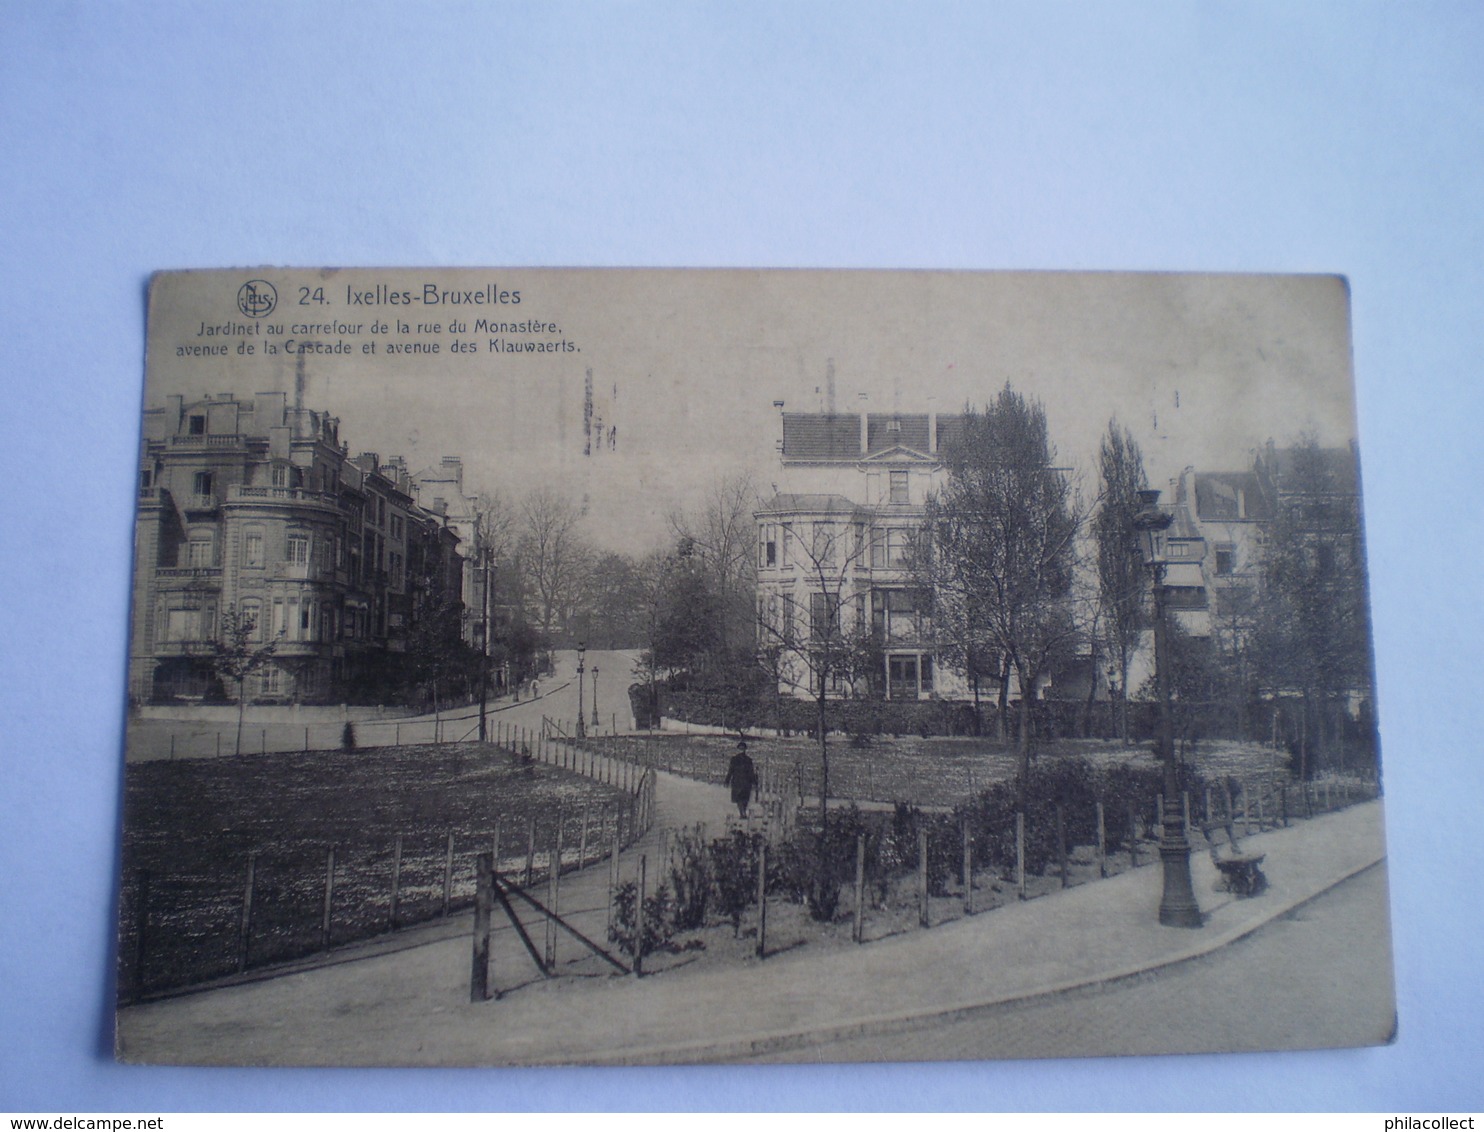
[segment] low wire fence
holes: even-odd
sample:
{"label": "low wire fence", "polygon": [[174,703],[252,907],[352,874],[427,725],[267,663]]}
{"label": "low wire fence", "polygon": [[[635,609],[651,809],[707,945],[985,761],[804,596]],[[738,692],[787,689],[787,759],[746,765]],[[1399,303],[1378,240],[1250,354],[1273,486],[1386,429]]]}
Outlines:
{"label": "low wire fence", "polygon": [[[632,762],[541,737],[541,733],[512,725],[500,727],[489,745],[468,744],[454,753],[503,759],[504,777],[485,783],[464,772],[448,775],[447,805],[416,805],[431,816],[415,815],[371,833],[357,827],[376,823],[377,800],[349,806],[349,821],[320,821],[313,805],[284,803],[282,815],[257,813],[227,820],[238,828],[175,829],[190,823],[171,812],[176,800],[163,797],[162,833],[149,845],[127,843],[120,902],[119,1001],[129,1003],[450,916],[474,903],[477,856],[490,853],[500,872],[525,889],[546,883],[550,876],[606,861],[647,832],[654,815],[654,777]],[[338,750],[300,755],[282,779],[314,777],[320,799],[333,799]],[[383,790],[395,794],[398,779],[431,773],[424,764],[429,747],[390,752]],[[206,764],[184,793],[230,793],[231,783],[212,781],[212,770],[235,763]],[[276,789],[266,779],[257,790]]]}

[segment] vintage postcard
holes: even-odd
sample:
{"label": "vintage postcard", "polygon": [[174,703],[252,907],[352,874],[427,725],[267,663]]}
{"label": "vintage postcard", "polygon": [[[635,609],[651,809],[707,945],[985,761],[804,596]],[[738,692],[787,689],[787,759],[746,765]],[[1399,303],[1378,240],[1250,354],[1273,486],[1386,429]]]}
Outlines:
{"label": "vintage postcard", "polygon": [[972,1059],[1312,1048],[1386,1043],[1396,1028],[1347,283],[1336,277],[871,271],[258,268],[160,273],[150,287],[132,610],[115,1048],[125,1062],[239,1065],[495,1065]]}

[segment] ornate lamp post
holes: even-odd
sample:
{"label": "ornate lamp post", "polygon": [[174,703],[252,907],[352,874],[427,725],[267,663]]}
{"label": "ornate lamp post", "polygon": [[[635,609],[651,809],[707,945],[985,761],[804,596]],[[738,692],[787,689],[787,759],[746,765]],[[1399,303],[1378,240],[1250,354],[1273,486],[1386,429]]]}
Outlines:
{"label": "ornate lamp post", "polygon": [[584,688],[584,675],[585,643],[579,642],[577,649],[577,673],[578,709],[575,728],[575,736],[580,739],[585,737]]}
{"label": "ornate lamp post", "polygon": [[592,681],[593,701],[592,716],[591,723],[594,728],[600,728],[601,724],[598,708],[598,698],[597,687],[599,668],[596,662],[592,669]]}
{"label": "ornate lamp post", "polygon": [[1140,537],[1141,551],[1151,572],[1154,606],[1155,662],[1159,702],[1158,747],[1164,770],[1164,789],[1160,849],[1163,872],[1163,889],[1158,919],[1162,925],[1192,928],[1203,927],[1203,918],[1195,899],[1190,869],[1190,849],[1184,830],[1179,779],[1175,759],[1171,702],[1165,580],[1164,535],[1174,517],[1158,507],[1159,490],[1146,490],[1139,493],[1142,506],[1132,522]]}

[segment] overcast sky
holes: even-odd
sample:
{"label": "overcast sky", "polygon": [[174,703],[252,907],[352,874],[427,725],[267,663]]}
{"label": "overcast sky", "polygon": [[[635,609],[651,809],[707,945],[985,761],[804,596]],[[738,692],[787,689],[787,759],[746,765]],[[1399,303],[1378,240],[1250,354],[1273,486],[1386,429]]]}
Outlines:
{"label": "overcast sky", "polygon": [[[1335,277],[922,272],[415,270],[394,271],[199,273],[164,278],[153,302],[149,405],[171,394],[293,392],[298,356],[261,354],[267,341],[346,342],[351,354],[304,356],[305,406],[335,413],[351,450],[404,456],[415,470],[452,453],[464,457],[468,490],[501,488],[516,494],[546,483],[589,503],[589,534],[614,549],[641,551],[665,536],[665,515],[718,475],[750,469],[763,487],[776,480],[777,398],[792,412],[825,408],[832,360],[838,411],[951,411],[988,402],[1005,382],[1045,404],[1060,463],[1080,468],[1092,491],[1096,448],[1111,416],[1126,424],[1142,444],[1152,483],[1162,486],[1184,466],[1239,470],[1269,437],[1284,445],[1310,429],[1326,444],[1346,444],[1355,434],[1346,285]],[[439,289],[520,292],[521,302],[501,305],[392,305],[383,297],[397,290],[420,296],[429,282]],[[279,303],[254,334],[236,334],[238,288],[255,274],[275,284]],[[583,402],[587,371],[592,370],[595,413],[613,430],[612,447],[584,457]],[[575,346],[533,355],[490,352],[493,338]],[[478,319],[548,324],[535,333],[473,333]],[[438,342],[438,355],[389,356],[387,343]],[[227,357],[178,356],[177,346],[227,343]],[[323,288],[324,303],[298,303],[304,287]],[[375,305],[348,303],[348,290],[383,299]],[[473,354],[449,354],[453,337],[475,345]],[[344,328],[301,333],[295,326],[328,322]],[[467,322],[470,332],[450,336],[449,319]],[[202,334],[202,324],[227,328],[226,336]],[[392,330],[374,334],[377,318]]]}

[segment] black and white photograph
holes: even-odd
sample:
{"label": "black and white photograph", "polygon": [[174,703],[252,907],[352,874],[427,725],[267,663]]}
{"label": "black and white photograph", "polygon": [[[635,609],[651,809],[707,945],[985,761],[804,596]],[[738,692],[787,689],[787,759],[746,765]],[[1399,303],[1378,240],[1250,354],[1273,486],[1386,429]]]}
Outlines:
{"label": "black and white photograph", "polygon": [[128,661],[114,1042],[121,1061],[181,1065],[490,1066],[963,1060],[1310,1049],[1386,1044],[1396,1035],[1379,742],[1347,282],[1338,276],[1056,272],[259,267],[158,273],[150,283]]}

